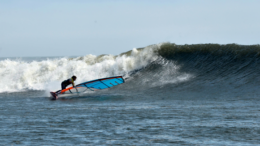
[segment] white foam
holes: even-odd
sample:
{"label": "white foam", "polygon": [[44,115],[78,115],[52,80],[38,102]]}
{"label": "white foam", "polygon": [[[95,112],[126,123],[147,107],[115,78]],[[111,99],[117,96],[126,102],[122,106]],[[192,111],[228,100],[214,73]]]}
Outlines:
{"label": "white foam", "polygon": [[164,66],[162,70],[161,69],[160,74],[157,74],[153,75],[153,78],[156,79],[157,82],[154,82],[150,84],[153,86],[161,86],[167,84],[177,84],[183,82],[185,82],[195,77],[193,75],[189,73],[181,72],[179,71],[180,67],[173,62],[164,62]]}
{"label": "white foam", "polygon": [[72,75],[76,75],[78,77],[76,83],[80,83],[86,81],[106,77],[126,74],[131,71],[137,69],[141,68],[145,66],[151,62],[157,59],[158,56],[153,52],[158,49],[159,45],[152,45],[154,46],[149,46],[142,50],[133,49],[130,55],[118,55],[120,56],[106,55],[100,57],[93,55],[87,55],[83,57],[73,58],[74,59],[65,58],[49,59],[41,61],[37,61],[27,62],[16,60],[10,60],[8,59],[0,61],[0,74],[1,78],[0,87],[0,92],[10,92],[28,90],[52,90],[54,91],[60,89],[60,83],[64,80],[71,77]]}

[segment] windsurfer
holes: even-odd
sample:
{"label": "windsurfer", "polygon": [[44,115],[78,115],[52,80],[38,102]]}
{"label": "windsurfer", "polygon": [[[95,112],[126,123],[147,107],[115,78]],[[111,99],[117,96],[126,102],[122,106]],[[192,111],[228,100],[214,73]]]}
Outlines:
{"label": "windsurfer", "polygon": [[75,87],[74,81],[76,81],[77,77],[75,76],[73,76],[69,79],[65,80],[61,83],[62,91],[64,88],[65,90],[67,86],[71,84],[72,84],[73,87]]}

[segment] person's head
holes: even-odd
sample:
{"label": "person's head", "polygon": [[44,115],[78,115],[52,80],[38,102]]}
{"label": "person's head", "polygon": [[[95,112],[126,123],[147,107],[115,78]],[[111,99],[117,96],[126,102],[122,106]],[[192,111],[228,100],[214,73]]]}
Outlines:
{"label": "person's head", "polygon": [[78,78],[77,77],[73,75],[72,78],[74,81]]}

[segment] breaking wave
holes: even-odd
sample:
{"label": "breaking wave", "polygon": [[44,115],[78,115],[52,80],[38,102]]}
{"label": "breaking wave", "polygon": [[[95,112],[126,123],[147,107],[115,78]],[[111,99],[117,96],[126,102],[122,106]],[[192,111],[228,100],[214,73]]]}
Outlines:
{"label": "breaking wave", "polygon": [[228,45],[212,44],[178,45],[171,43],[162,43],[160,44],[152,45],[142,48],[134,49],[116,56],[112,55],[99,55],[101,56],[89,55],[72,58],[55,58],[38,61],[27,61],[15,59],[7,59],[0,61],[0,74],[1,78],[0,87],[0,92],[12,92],[32,90],[56,90],[60,89],[60,83],[75,74],[78,78],[77,83],[104,77],[122,75],[126,79],[126,83],[120,87],[120,90],[142,92],[147,91],[151,94],[162,92],[175,92],[176,94],[191,94],[195,95],[197,93],[214,95],[212,94],[225,93],[228,95],[235,92],[243,93],[250,92],[258,93],[257,89],[258,87],[260,68],[260,45],[248,45],[226,44]]}

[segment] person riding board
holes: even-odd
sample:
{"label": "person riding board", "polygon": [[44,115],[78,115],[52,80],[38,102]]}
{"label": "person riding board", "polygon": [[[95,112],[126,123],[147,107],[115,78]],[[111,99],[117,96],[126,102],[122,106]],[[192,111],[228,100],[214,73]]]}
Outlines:
{"label": "person riding board", "polygon": [[[50,92],[53,97],[52,100],[55,100],[59,97],[57,95],[61,93],[62,90],[66,89],[67,86],[71,84],[72,84],[73,87],[75,87],[75,85],[74,81],[76,81],[77,77],[75,76],[73,76],[69,79],[65,80],[61,83],[61,88],[63,89],[56,92]],[[75,88],[77,92],[77,94],[79,94],[78,90],[79,89]]]}
{"label": "person riding board", "polygon": [[73,87],[75,87],[74,81],[76,81],[77,77],[76,76],[72,76],[70,79],[64,80],[61,84],[62,90],[66,89],[67,86],[71,84],[72,84]]}

